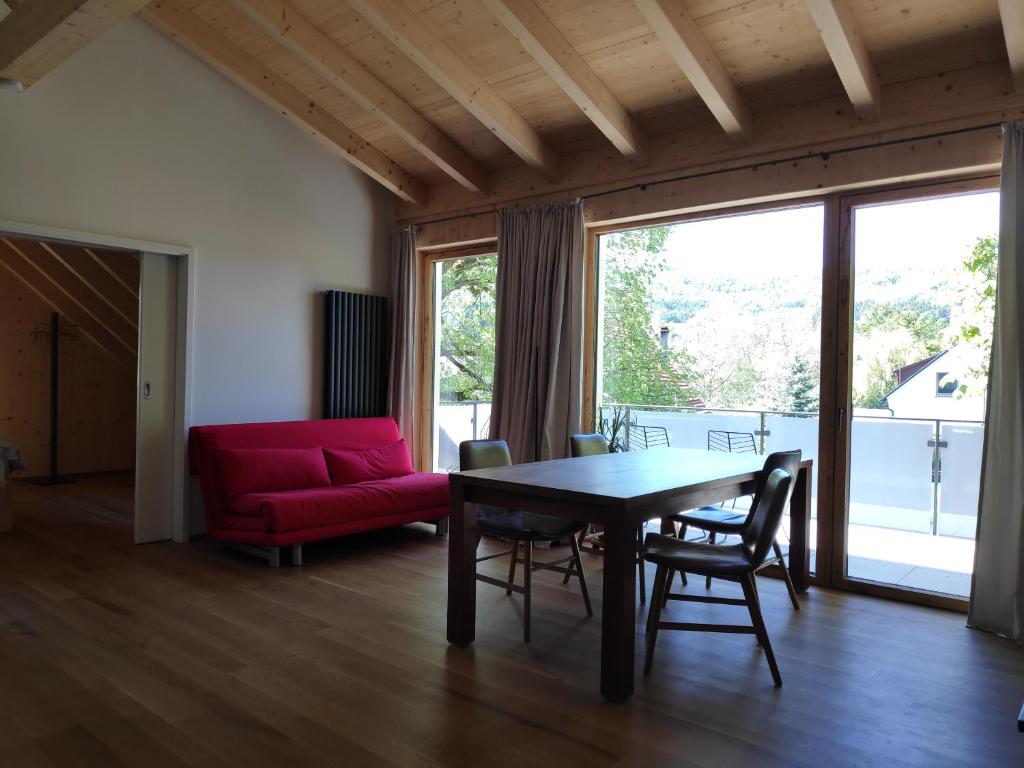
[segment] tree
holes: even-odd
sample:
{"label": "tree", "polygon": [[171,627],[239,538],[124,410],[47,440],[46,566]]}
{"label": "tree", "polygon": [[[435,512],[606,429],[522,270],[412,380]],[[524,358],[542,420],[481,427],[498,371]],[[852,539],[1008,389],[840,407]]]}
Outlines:
{"label": "tree", "polygon": [[687,385],[686,373],[688,358],[683,352],[663,348],[655,332],[653,286],[665,266],[660,258],[669,231],[667,227],[654,227],[609,235],[602,240],[602,258],[605,264],[603,349],[603,389],[605,402],[645,405],[676,405],[686,402],[690,394]]}
{"label": "tree", "polygon": [[490,255],[443,262],[441,269],[441,295],[439,313],[440,331],[440,363],[439,367],[440,389],[444,396],[460,400],[489,400],[492,392],[494,367],[497,257]]}
{"label": "tree", "polygon": [[818,366],[814,365],[803,356],[796,356],[792,364],[785,385],[784,394],[788,401],[788,410],[795,412],[817,412],[819,408],[819,398],[817,392],[820,375]]}
{"label": "tree", "polygon": [[951,342],[964,347],[968,374],[972,380],[961,383],[961,393],[967,395],[979,395],[983,393],[987,385],[991,352],[996,296],[996,281],[998,269],[998,236],[992,235],[977,240],[970,255],[964,259],[960,285],[959,312],[954,324],[956,332]]}

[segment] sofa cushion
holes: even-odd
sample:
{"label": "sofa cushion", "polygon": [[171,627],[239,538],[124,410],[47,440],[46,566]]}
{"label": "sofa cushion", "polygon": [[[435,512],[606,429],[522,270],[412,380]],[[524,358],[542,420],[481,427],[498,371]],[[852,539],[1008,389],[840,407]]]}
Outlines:
{"label": "sofa cushion", "polygon": [[322,449],[318,448],[298,449],[258,448],[254,449],[224,449],[219,452],[221,475],[224,492],[229,498],[250,493],[289,491],[329,486],[331,482]]}
{"label": "sofa cushion", "polygon": [[333,485],[345,485],[410,475],[414,473],[410,454],[405,440],[401,439],[383,447],[358,450],[346,450],[324,449],[324,453]]}
{"label": "sofa cushion", "polygon": [[281,532],[326,526],[360,519],[398,515],[417,510],[448,506],[448,476],[444,474],[415,473],[405,476],[349,485],[271,493],[252,493],[239,496],[231,500],[230,509],[236,516],[263,517],[268,531]]}

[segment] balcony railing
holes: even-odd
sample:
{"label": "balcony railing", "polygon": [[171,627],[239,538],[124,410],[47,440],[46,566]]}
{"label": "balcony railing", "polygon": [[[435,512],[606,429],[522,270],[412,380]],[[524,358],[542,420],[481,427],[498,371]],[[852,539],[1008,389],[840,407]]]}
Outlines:
{"label": "balcony railing", "polygon": [[[855,524],[973,539],[979,487],[983,433],[983,422],[854,415],[851,426],[850,523]],[[759,454],[798,448],[816,464],[812,479],[812,511],[817,506],[818,413],[759,410],[698,409],[682,407],[607,404],[600,409],[607,417],[616,406],[626,416],[622,444],[629,445],[633,425],[664,428],[671,446],[707,450],[709,430],[750,434]],[[458,443],[487,436],[491,404],[486,401],[441,402],[435,418],[438,428],[437,469],[449,471],[458,467]]]}

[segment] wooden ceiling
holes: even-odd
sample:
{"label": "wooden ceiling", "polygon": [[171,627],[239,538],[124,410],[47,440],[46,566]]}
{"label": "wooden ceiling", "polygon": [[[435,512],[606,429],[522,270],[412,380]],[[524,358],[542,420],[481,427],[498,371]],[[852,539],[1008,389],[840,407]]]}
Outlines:
{"label": "wooden ceiling", "polygon": [[[463,205],[493,189],[501,175],[529,168],[534,192],[559,185],[568,158],[608,149],[632,168],[644,168],[652,138],[712,128],[738,144],[757,140],[759,114],[839,96],[867,127],[886,115],[885,88],[947,71],[996,65],[1024,87],[1024,0],[562,0],[155,0],[142,10],[143,16],[409,202],[421,205],[455,189]],[[0,25],[0,74],[16,78],[18,61],[4,29],[45,31],[48,24],[25,12],[26,6],[102,7],[102,13],[125,15],[138,9],[138,0],[24,0]]]}

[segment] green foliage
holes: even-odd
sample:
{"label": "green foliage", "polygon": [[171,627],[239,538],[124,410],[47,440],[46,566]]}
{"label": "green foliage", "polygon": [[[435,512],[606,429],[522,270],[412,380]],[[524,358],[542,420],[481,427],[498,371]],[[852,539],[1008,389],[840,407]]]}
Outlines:
{"label": "green foliage", "polygon": [[654,227],[614,234],[603,238],[601,255],[605,265],[603,348],[603,390],[605,402],[657,405],[677,405],[686,401],[690,394],[686,387],[686,372],[689,360],[685,353],[663,349],[652,323],[654,315],[653,287],[660,274],[664,271],[664,263],[660,258],[668,233],[668,227]]}
{"label": "green foliage", "polygon": [[963,262],[964,278],[960,284],[960,314],[957,318],[956,326],[958,333],[952,341],[964,347],[968,373],[974,381],[961,383],[961,394],[981,394],[984,390],[988,379],[996,297],[996,281],[998,269],[998,236],[992,235],[978,239],[971,253]]}
{"label": "green foliage", "polygon": [[442,399],[471,400],[491,400],[494,368],[497,256],[491,255],[442,262],[441,297],[439,312],[440,332],[440,349],[439,382]]}
{"label": "green foliage", "polygon": [[609,443],[610,452],[621,452],[625,450],[624,437],[626,420],[625,409],[618,406],[611,408],[600,408],[598,431],[605,436]]}

